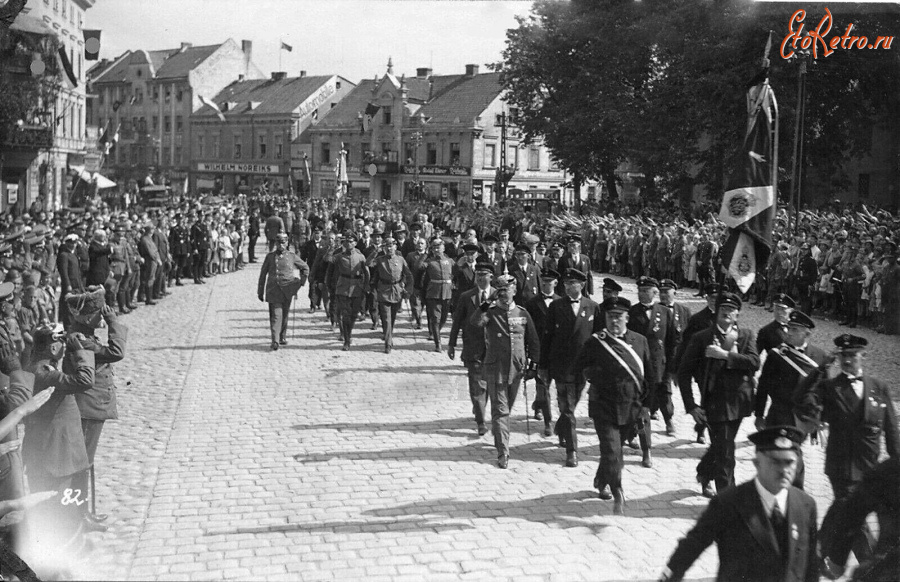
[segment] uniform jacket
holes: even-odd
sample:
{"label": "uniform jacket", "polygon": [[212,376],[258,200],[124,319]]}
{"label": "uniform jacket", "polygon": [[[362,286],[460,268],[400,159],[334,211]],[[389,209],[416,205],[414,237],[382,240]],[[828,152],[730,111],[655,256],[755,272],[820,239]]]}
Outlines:
{"label": "uniform jacket", "polygon": [[[641,412],[642,405],[650,394],[649,381],[644,373],[651,368],[651,354],[645,337],[631,330],[626,330],[621,340],[631,348],[634,355],[608,336],[609,332],[605,329],[590,337],[581,352],[575,367],[579,376],[590,382],[589,395],[589,406],[590,416],[606,423],[621,426],[631,424],[637,420]],[[621,362],[604,347],[604,343],[617,354]]]}
{"label": "uniform jacket", "polygon": [[372,285],[377,301],[388,303],[399,303],[404,295],[412,289],[412,275],[404,259],[397,254],[391,255],[382,255],[376,258],[371,269]]}
{"label": "uniform jacket", "polygon": [[788,529],[788,557],[782,557],[776,537],[753,480],[727,490],[712,499],[692,530],[680,541],[668,564],[672,581],[680,581],[687,570],[709,545],[715,542],[718,548],[719,560],[718,581],[725,582],[741,581],[766,582],[813,582],[819,580],[818,563],[816,555],[817,537],[816,502],[802,490],[792,487],[788,490],[786,518]]}
{"label": "uniform jacket", "polygon": [[[567,253],[560,258],[557,269],[561,276],[564,276],[567,269],[572,268],[577,269],[586,275],[587,281],[582,292],[585,296],[589,296],[593,294],[593,279],[590,261],[584,253],[580,254],[578,260],[574,261],[572,256]],[[564,287],[561,278],[557,287],[557,294],[564,295]]]}
{"label": "uniform jacket", "polygon": [[190,239],[192,251],[203,252],[209,250],[209,230],[202,221],[198,220],[191,226],[190,233]]}
{"label": "uniform jacket", "polygon": [[114,242],[110,244],[111,249],[110,262],[110,270],[116,280],[121,280],[125,275],[128,270],[128,259],[127,255],[128,251],[127,243],[121,239],[118,243]]}
{"label": "uniform jacket", "polygon": [[422,275],[426,263],[429,257],[428,253],[420,254],[414,251],[405,255],[405,259],[409,267],[413,277],[414,285],[414,289],[421,291]]}
{"label": "uniform jacket", "polygon": [[81,415],[74,395],[93,387],[95,380],[94,352],[87,350],[77,350],[66,354],[66,368],[73,372],[67,373],[59,369],[56,362],[44,355],[34,362],[31,369],[35,375],[34,392],[36,394],[51,386],[55,386],[55,391],[46,404],[26,418],[26,431],[23,446],[23,459],[27,467],[40,467],[40,472],[49,474],[55,477],[65,477],[90,467],[81,426]]}
{"label": "uniform jacket", "polygon": [[351,297],[363,297],[369,286],[369,271],[367,267],[365,257],[355,248],[351,248],[349,253],[336,253],[333,257],[333,262],[329,265],[325,283],[333,286],[336,295]]}
{"label": "uniform jacket", "polygon": [[540,357],[540,342],[533,323],[527,311],[513,303],[506,309],[496,305],[484,312],[478,309],[470,316],[470,324],[483,329],[485,346],[484,362],[486,375],[495,375],[499,383],[515,384],[524,371],[528,359],[538,361]]}
{"label": "uniform jacket", "polygon": [[140,240],[138,247],[140,255],[147,262],[153,262],[160,263],[162,262],[159,251],[153,239],[152,235],[144,235]]}
{"label": "uniform jacket", "polygon": [[265,224],[264,231],[267,239],[274,239],[279,232],[286,232],[284,222],[281,217],[275,215],[267,217]]}
{"label": "uniform jacket", "polygon": [[756,341],[757,351],[760,355],[780,346],[784,343],[786,335],[786,325],[783,325],[774,319],[759,330]]}
{"label": "uniform jacket", "polygon": [[157,228],[153,232],[152,236],[158,250],[160,258],[163,263],[169,262],[170,260],[168,237],[164,235],[163,231]]}
{"label": "uniform jacket", "polygon": [[[258,283],[258,296],[264,296],[265,302],[283,304],[291,300],[305,283],[309,275],[309,266],[293,252],[285,251],[280,254],[274,251],[267,254],[261,268]],[[297,277],[293,272],[296,267],[301,274]]]}
{"label": "uniform jacket", "polygon": [[169,245],[172,256],[183,256],[190,255],[192,251],[188,230],[181,226],[176,225],[170,229],[169,236]]}
{"label": "uniform jacket", "polygon": [[674,331],[674,346],[673,355],[667,360],[666,371],[667,374],[674,376],[677,371],[677,357],[680,353],[681,346],[684,340],[684,336],[692,316],[691,310],[685,305],[675,301],[672,307],[666,306],[670,313],[672,326]]}
{"label": "uniform jacket", "polygon": [[[479,297],[480,291],[477,287],[464,292],[460,296],[453,314],[453,319],[448,342],[448,348],[455,348],[461,330],[463,346],[461,357],[462,363],[479,362],[484,361],[485,346],[484,329],[473,321],[473,316],[479,311],[480,305]],[[485,292],[488,297],[495,291],[489,286]]]}
{"label": "uniform jacket", "polygon": [[777,415],[778,425],[794,425],[792,409],[798,387],[803,379],[811,372],[826,362],[827,356],[825,351],[815,346],[809,345],[801,352],[795,348],[783,344],[770,351],[762,367],[755,399],[755,416],[762,417],[765,411],[767,400],[771,396],[773,408],[781,409]]}
{"label": "uniform jacket", "polygon": [[517,303],[524,306],[532,297],[539,294],[539,271],[531,262],[527,263],[525,267],[521,267],[515,260],[508,264],[508,273],[516,279],[516,294],[514,298]]}
{"label": "uniform jacket", "polygon": [[[753,332],[739,327],[737,338],[733,343],[734,350],[730,349],[726,338],[722,337],[716,325],[695,334],[690,340],[678,369],[677,379],[685,407],[689,413],[695,406],[690,380],[695,379],[700,387],[701,404],[709,421],[716,422],[737,420],[750,415],[753,409],[754,374],[759,369],[760,361]],[[729,352],[727,361],[705,357],[705,348],[715,342],[719,342],[722,348]]]}
{"label": "uniform jacket", "polygon": [[260,218],[256,215],[251,215],[248,220],[248,236],[254,237],[258,237],[260,233]]}
{"label": "uniform jacket", "polygon": [[[0,418],[4,417],[31,398],[34,384],[34,375],[30,372],[15,370],[9,376],[9,384],[7,390],[0,390]],[[10,460],[10,455],[20,455],[18,450],[0,456],[0,481],[11,478],[21,480],[21,475],[16,476],[11,474],[13,465]],[[0,441],[5,443],[17,439],[17,431],[13,430]],[[20,493],[24,496],[24,490]],[[9,342],[7,338],[3,340]]]}
{"label": "uniform jacket", "polygon": [[568,296],[564,296],[551,303],[548,309],[546,327],[542,341],[540,368],[547,369],[554,380],[572,382],[582,382],[582,377],[576,374],[575,365],[579,353],[591,334],[598,332],[606,325],[600,314],[599,304],[586,297],[580,298],[576,316],[573,311],[571,302]]}
{"label": "uniform jacket", "polygon": [[663,381],[668,361],[674,359],[675,337],[674,327],[671,321],[671,314],[668,308],[658,303],[653,304],[648,312],[641,303],[637,303],[630,308],[627,328],[646,337],[650,352],[650,365],[645,371],[648,383],[657,384]]}
{"label": "uniform jacket", "polygon": [[[86,335],[92,341],[90,347],[85,348],[93,352],[95,365],[94,382],[92,387],[75,395],[82,419],[99,420],[118,419],[117,408],[115,374],[112,364],[122,360],[125,353],[128,331],[126,326],[113,318],[108,327],[108,344],[104,345],[93,335],[93,331],[76,324],[69,333],[80,332]],[[67,360],[63,360],[63,371],[69,374],[73,374],[75,369],[70,369]]]}
{"label": "uniform jacket", "polygon": [[421,280],[420,286],[424,293],[424,297],[427,299],[450,300],[452,296],[452,289],[453,261],[443,254],[438,257],[430,256],[420,274]]}

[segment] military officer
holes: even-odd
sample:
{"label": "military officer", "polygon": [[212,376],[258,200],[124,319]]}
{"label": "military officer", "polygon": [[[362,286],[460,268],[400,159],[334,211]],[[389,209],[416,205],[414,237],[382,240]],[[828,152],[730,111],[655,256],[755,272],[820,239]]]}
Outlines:
{"label": "military officer", "polygon": [[[299,256],[287,249],[289,234],[281,232],[274,236],[274,250],[267,254],[260,271],[258,282],[258,300],[268,302],[271,334],[271,350],[277,351],[280,345],[287,345],[286,334],[291,304],[298,291],[305,283],[309,275],[309,267]],[[299,270],[299,276],[294,274],[294,269]]]}
{"label": "military officer", "polygon": [[449,315],[449,304],[452,294],[452,275],[454,262],[444,254],[444,244],[441,238],[435,237],[431,243],[431,253],[421,273],[422,281],[421,285],[426,303],[426,312],[429,330],[429,338],[434,341],[434,352],[442,352],[441,331]]}
{"label": "military officer", "polygon": [[351,345],[353,328],[363,306],[365,291],[369,284],[369,271],[366,265],[366,259],[355,246],[358,236],[354,231],[348,229],[344,233],[341,243],[343,248],[341,253],[335,255],[326,275],[326,280],[331,282],[335,290],[334,295],[335,305],[340,328],[343,351],[348,351]]}
{"label": "military officer", "polygon": [[[525,303],[525,307],[533,321],[539,337],[543,337],[546,332],[547,318],[550,304],[560,297],[554,293],[560,275],[554,270],[543,270],[540,277],[540,292]],[[552,421],[552,415],[549,394],[549,382],[544,382],[546,378],[536,377],[536,393],[532,408],[536,420],[544,420],[544,436],[549,437],[552,433],[551,425]]]}
{"label": "military officer", "polygon": [[395,239],[389,236],[383,240],[384,253],[375,258],[371,270],[373,291],[377,305],[383,333],[386,355],[391,352],[393,345],[393,330],[398,310],[403,299],[408,296],[409,291],[412,287],[412,276],[408,266],[403,258],[397,254],[397,244]]}
{"label": "military officer", "polygon": [[447,353],[451,360],[455,359],[455,350],[460,330],[462,334],[463,345],[461,359],[467,370],[469,393],[479,436],[484,435],[487,431],[485,423],[485,414],[487,402],[487,384],[483,371],[485,347],[484,329],[473,323],[472,317],[484,303],[489,301],[495,290],[491,285],[494,273],[492,264],[483,260],[475,265],[475,287],[462,293],[453,314],[453,320],[448,341]]}
{"label": "military officer", "polygon": [[205,270],[206,268],[207,254],[209,251],[209,229],[204,221],[202,212],[198,212],[196,222],[191,226],[190,233],[190,241],[192,256],[192,270],[195,284],[202,284],[206,282],[202,279],[206,276]]}
{"label": "military officer", "polygon": [[[740,297],[731,293],[721,293],[717,301],[715,324],[706,330],[697,333],[691,338],[678,369],[678,383],[686,410],[697,423],[709,425],[711,445],[697,467],[697,477],[705,496],[714,496],[710,483],[714,479],[718,493],[734,485],[735,439],[743,418],[750,415],[753,409],[754,375],[760,364],[754,332],[737,326],[742,302]],[[694,403],[691,381],[695,379],[700,387],[701,405]]]}
{"label": "military officer", "polygon": [[414,250],[404,255],[413,277],[414,286],[409,299],[409,303],[412,320],[414,321],[414,329],[418,330],[421,329],[421,313],[423,309],[424,299],[424,294],[421,286],[422,280],[422,274],[429,256],[427,252],[427,243],[424,238],[418,237],[413,245]]}
{"label": "military officer", "polygon": [[174,273],[176,286],[182,286],[181,280],[188,258],[191,254],[190,232],[185,228],[182,214],[178,213],[175,217],[176,223],[169,233],[169,245],[174,263]]}
{"label": "military officer", "polygon": [[717,581],[749,580],[760,582],[813,582],[819,579],[817,555],[817,515],[815,501],[807,494],[791,485],[803,436],[802,432],[792,427],[772,427],[751,435],[750,440],[757,446],[754,462],[757,472],[756,478],[726,491],[712,500],[693,528],[679,543],[660,578],[660,582],[678,582],[698,557],[714,542],[718,545],[719,563]]}
{"label": "military officer", "polygon": [[589,415],[592,419],[600,442],[600,461],[594,481],[594,485],[604,499],[614,498],[614,514],[624,514],[624,496],[622,484],[622,471],[624,464],[622,448],[622,434],[633,426],[638,420],[650,394],[646,373],[651,367],[650,352],[646,338],[627,327],[631,302],[624,298],[614,298],[604,301],[605,329],[592,335],[580,353],[575,369],[590,383],[589,394]]}
{"label": "military officer", "polygon": [[784,342],[791,311],[797,306],[795,302],[789,295],[782,293],[775,294],[773,300],[774,320],[760,329],[757,335],[757,351],[761,356],[782,345]]}
{"label": "military officer", "polygon": [[538,294],[539,284],[538,282],[540,271],[538,267],[531,263],[531,253],[529,247],[524,244],[515,245],[515,249],[513,254],[514,260],[508,264],[508,274],[512,276],[516,279],[516,284],[517,294],[514,300],[520,305],[525,305],[530,299]]}
{"label": "military officer", "polygon": [[515,280],[509,276],[502,276],[497,279],[496,303],[484,302],[470,318],[472,325],[484,328],[485,348],[484,373],[491,403],[492,431],[498,455],[498,468],[507,469],[509,453],[509,415],[514,405],[518,390],[529,361],[538,361],[540,356],[540,342],[530,316],[525,309],[514,304]]}

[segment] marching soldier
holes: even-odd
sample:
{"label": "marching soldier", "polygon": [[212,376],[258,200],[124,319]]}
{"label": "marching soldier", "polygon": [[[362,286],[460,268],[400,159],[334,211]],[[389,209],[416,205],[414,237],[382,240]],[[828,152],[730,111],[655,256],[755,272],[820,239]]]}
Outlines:
{"label": "marching soldier", "polygon": [[540,356],[540,342],[531,318],[526,310],[516,305],[513,298],[515,294],[515,280],[508,276],[500,276],[497,281],[496,303],[492,305],[488,302],[482,303],[478,311],[474,312],[470,319],[472,324],[484,329],[485,347],[484,373],[491,402],[492,431],[498,455],[498,468],[507,469],[509,453],[509,416],[512,409],[529,360],[538,361]]}
{"label": "marching soldier", "polygon": [[422,277],[426,263],[428,259],[427,248],[427,243],[424,238],[418,237],[415,242],[413,251],[404,255],[413,277],[414,286],[409,299],[410,310],[415,330],[421,329],[421,313],[423,309],[424,299],[423,287],[421,287]]}
{"label": "marching soldier", "polygon": [[452,283],[453,261],[444,255],[444,244],[441,238],[433,238],[431,245],[431,255],[425,264],[421,274],[422,282],[421,286],[426,304],[426,312],[429,330],[429,339],[433,339],[435,347],[434,352],[441,352],[441,331],[449,315],[449,304],[452,294]]}
{"label": "marching soldier", "polygon": [[622,484],[622,471],[624,464],[622,446],[623,440],[622,435],[638,421],[650,393],[645,372],[651,368],[650,351],[645,337],[627,328],[631,304],[626,298],[613,298],[604,302],[605,320],[606,329],[592,335],[579,355],[575,369],[590,382],[589,395],[589,415],[592,419],[600,442],[600,461],[594,481],[602,499],[614,498],[614,513],[620,515],[624,514],[624,496]]}
{"label": "marching soldier", "polygon": [[404,259],[396,253],[397,241],[390,236],[384,239],[384,253],[374,259],[371,270],[374,298],[377,304],[385,343],[384,352],[389,355],[393,346],[393,330],[398,310],[402,301],[408,294],[408,290],[412,288],[412,275]]}
{"label": "marching soldier", "polygon": [[[554,291],[560,274],[553,270],[543,270],[540,276],[540,293],[536,295],[526,302],[525,307],[533,321],[539,337],[543,337],[547,329],[547,315],[551,303],[559,298]],[[535,399],[532,405],[535,419],[544,421],[544,436],[549,437],[552,433],[551,425],[552,415],[549,394],[549,383],[545,383],[541,377],[537,377]]]}
{"label": "marching soldier", "polygon": [[[287,345],[286,334],[291,304],[293,299],[299,290],[305,283],[309,275],[309,267],[299,256],[287,249],[289,237],[287,233],[277,233],[274,238],[275,246],[273,251],[267,254],[260,271],[258,283],[258,300],[268,302],[271,333],[271,351],[277,351],[280,345]],[[301,272],[298,278],[293,271],[296,267]]]}
{"label": "marching soldier", "polygon": [[[735,439],[743,418],[750,415],[753,409],[754,375],[760,364],[753,332],[737,326],[742,302],[739,296],[731,293],[721,293],[717,302],[715,325],[694,335],[686,349],[678,370],[678,383],[686,410],[696,422],[709,426],[711,445],[697,467],[697,477],[705,497],[714,496],[710,483],[714,479],[718,493],[734,485]],[[694,403],[691,381],[695,379],[700,387],[701,405]]]}
{"label": "marching soldier", "polygon": [[353,329],[358,316],[362,310],[365,291],[369,283],[369,273],[364,256],[355,247],[357,240],[357,234],[353,231],[348,229],[344,234],[342,241],[343,252],[334,255],[333,262],[329,267],[326,277],[332,284],[335,290],[334,298],[337,318],[339,322],[343,351],[348,351],[351,345]]}
{"label": "marching soldier", "polygon": [[477,262],[475,269],[475,287],[461,294],[454,312],[447,352],[451,360],[455,359],[455,351],[458,335],[462,331],[463,346],[461,359],[467,370],[469,393],[479,436],[484,435],[487,431],[485,424],[485,413],[487,402],[487,384],[483,371],[485,347],[484,329],[472,322],[473,316],[485,302],[489,302],[495,290],[490,284],[494,273],[492,264],[487,262]]}
{"label": "marching soldier", "polygon": [[174,260],[174,271],[176,286],[182,286],[181,280],[188,258],[191,254],[190,234],[184,226],[183,216],[180,213],[175,215],[176,225],[169,231],[169,245],[172,256]]}

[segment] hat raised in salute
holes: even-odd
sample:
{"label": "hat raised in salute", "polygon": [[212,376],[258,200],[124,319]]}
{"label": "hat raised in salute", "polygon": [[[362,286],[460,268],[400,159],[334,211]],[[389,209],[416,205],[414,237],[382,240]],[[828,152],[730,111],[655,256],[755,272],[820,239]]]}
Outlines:
{"label": "hat raised in salute", "polygon": [[815,329],[815,324],[811,318],[799,310],[793,310],[789,316],[788,320],[788,324],[791,325],[803,327],[810,329]]}
{"label": "hat raised in salute", "polygon": [[862,350],[868,345],[868,341],[862,337],[849,334],[843,334],[834,338],[834,345],[842,352],[848,352]]}
{"label": "hat raised in salute", "polygon": [[776,451],[799,451],[805,435],[801,430],[791,426],[772,426],[764,429],[748,436],[749,440],[754,443],[757,452]]}
{"label": "hat raised in salute", "polygon": [[618,292],[622,292],[623,290],[622,286],[618,282],[611,278],[603,278],[603,284],[602,289]]}

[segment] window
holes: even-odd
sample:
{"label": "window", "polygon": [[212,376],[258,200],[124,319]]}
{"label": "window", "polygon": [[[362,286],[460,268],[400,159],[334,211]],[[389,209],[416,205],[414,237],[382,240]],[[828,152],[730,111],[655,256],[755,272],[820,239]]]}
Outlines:
{"label": "window", "polygon": [[204,135],[198,135],[197,140],[197,156],[201,158],[204,157]]}
{"label": "window", "polygon": [[531,146],[529,149],[528,164],[528,170],[540,170],[540,152],[539,147],[535,146]]}
{"label": "window", "polygon": [[183,91],[179,86],[176,91],[176,100],[177,102],[181,102],[183,97]]}
{"label": "window", "polygon": [[426,164],[431,165],[437,165],[437,148],[435,143],[427,143],[427,149]]}
{"label": "window", "polygon": [[133,165],[137,165],[138,163],[138,148],[137,146],[133,146],[132,145],[130,155],[131,153],[131,164]]}
{"label": "window", "polygon": [[331,164],[330,149],[330,143],[321,143],[321,164]]}
{"label": "window", "polygon": [[98,92],[98,101],[99,105],[104,105],[105,101],[105,93],[106,93],[105,89],[100,89]]}
{"label": "window", "polygon": [[139,122],[139,129],[140,133],[144,134],[147,133],[147,128],[146,121],[145,117],[140,117]]}
{"label": "window", "polygon": [[258,150],[260,158],[267,158],[267,147],[266,136],[261,133],[258,137]]}
{"label": "window", "polygon": [[552,171],[559,171],[560,169],[559,161],[551,156],[550,160],[550,164],[549,169]]}
{"label": "window", "polygon": [[65,19],[67,15],[67,4],[66,0],[62,0],[62,4],[61,15],[63,19]]}
{"label": "window", "polygon": [[76,11],[74,6],[73,6],[70,11],[70,17],[69,15],[70,24],[74,25],[75,21],[75,13]]}
{"label": "window", "polygon": [[386,125],[390,125],[392,121],[391,111],[389,107],[384,107],[382,108],[383,116],[383,124]]}
{"label": "window", "polygon": [[361,155],[360,159],[366,161],[371,161],[372,156],[371,147],[370,143],[366,142],[362,142],[360,148]]}
{"label": "window", "polygon": [[154,84],[152,91],[153,98],[154,102],[159,100],[159,86],[155,85]]}
{"label": "window", "polygon": [[183,153],[183,148],[180,146],[176,146],[174,149],[174,163],[179,164],[183,163],[182,151]]}
{"label": "window", "polygon": [[140,89],[135,89],[134,94],[135,104],[139,104],[143,102],[143,91]]}
{"label": "window", "polygon": [[179,116],[176,116],[176,131],[180,133],[183,129],[183,119],[181,115],[177,115]]}
{"label": "window", "polygon": [[336,81],[336,90],[340,90],[341,88],[341,81]]}
{"label": "window", "polygon": [[487,168],[495,167],[495,158],[496,144],[485,144],[484,157],[483,166]]}
{"label": "window", "polygon": [[858,195],[860,199],[866,199],[869,197],[870,185],[870,174],[866,173],[860,173],[858,180]]}
{"label": "window", "polygon": [[242,156],[242,145],[240,136],[235,136],[234,139],[234,152],[233,150],[234,159],[240,159]]}
{"label": "window", "polygon": [[159,120],[158,116],[154,115],[152,118],[152,128],[154,132],[157,132],[159,128]]}
{"label": "window", "polygon": [[133,117],[131,121],[131,127],[130,129],[135,132],[139,130],[139,121],[137,117]]}
{"label": "window", "polygon": [[275,159],[281,159],[284,157],[283,150],[283,145],[282,140],[279,136],[275,144]]}
{"label": "window", "polygon": [[171,132],[171,116],[167,115],[164,118],[164,133],[168,133]]}
{"label": "window", "polygon": [[455,166],[460,165],[461,161],[460,154],[460,143],[450,143],[450,165]]}
{"label": "window", "polygon": [[405,154],[404,157],[405,163],[409,164],[413,164],[416,162],[415,157],[415,147],[411,144],[405,144],[405,148],[404,150]]}
{"label": "window", "polygon": [[171,85],[166,85],[164,90],[165,92],[165,102],[169,102],[171,98],[172,89]]}
{"label": "window", "polygon": [[506,164],[509,166],[518,167],[517,158],[518,148],[515,146],[508,146],[507,151],[507,155]]}
{"label": "window", "polygon": [[212,136],[212,158],[220,158],[220,138],[218,134]]}

